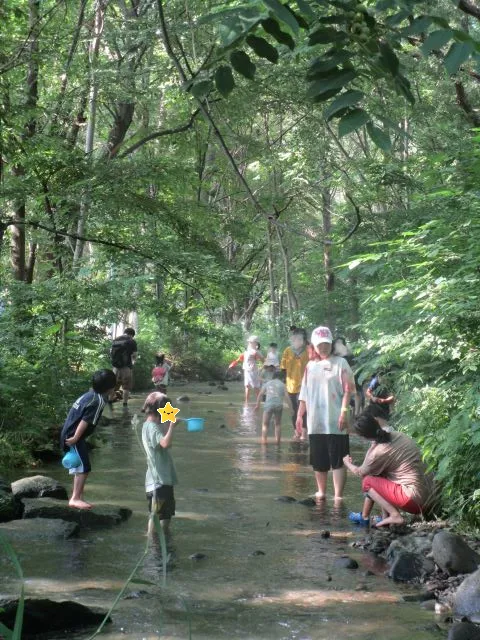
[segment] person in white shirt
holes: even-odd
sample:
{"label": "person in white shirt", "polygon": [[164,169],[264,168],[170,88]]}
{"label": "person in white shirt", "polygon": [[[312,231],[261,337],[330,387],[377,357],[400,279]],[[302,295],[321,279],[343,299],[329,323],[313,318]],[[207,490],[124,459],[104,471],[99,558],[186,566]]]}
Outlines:
{"label": "person in white shirt", "polygon": [[324,499],[326,494],[328,471],[333,470],[334,499],[342,499],[346,478],[346,470],[343,460],[349,453],[349,407],[351,395],[355,392],[355,386],[353,372],[345,359],[332,354],[332,335],[329,327],[317,327],[311,334],[312,353],[315,359],[308,361],[303,377],[299,398],[299,407],[297,415],[297,429],[301,430],[304,412],[307,414],[307,425],[310,447],[310,463],[313,468],[317,487],[316,498]]}

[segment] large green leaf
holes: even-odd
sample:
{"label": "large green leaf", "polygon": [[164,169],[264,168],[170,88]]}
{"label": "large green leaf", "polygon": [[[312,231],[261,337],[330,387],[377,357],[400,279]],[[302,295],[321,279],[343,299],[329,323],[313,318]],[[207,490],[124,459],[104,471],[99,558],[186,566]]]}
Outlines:
{"label": "large green leaf", "polygon": [[321,27],[323,28],[318,29],[309,35],[308,44],[311,46],[318,44],[336,43],[345,41],[348,38],[344,32],[331,28]]}
{"label": "large green leaf", "polygon": [[298,33],[299,27],[297,20],[295,18],[285,5],[278,0],[263,0],[264,3],[279,19],[290,27],[294,33]]}
{"label": "large green leaf", "polygon": [[355,90],[348,90],[337,97],[325,111],[324,115],[327,121],[332,118],[341,111],[346,108],[351,107],[364,98],[365,94],[361,91]]}
{"label": "large green leaf", "polygon": [[277,63],[279,55],[277,49],[274,47],[264,39],[259,37],[252,34],[246,37],[246,41],[247,43],[259,57],[265,58],[274,64]]}
{"label": "large green leaf", "polygon": [[393,76],[397,76],[399,69],[399,60],[391,47],[388,43],[384,41],[379,44],[380,57],[380,61],[383,67],[389,71]]}
{"label": "large green leaf", "polygon": [[261,24],[264,30],[270,35],[275,38],[278,42],[287,46],[292,50],[295,48],[295,42],[291,35],[281,30],[279,25],[277,21],[272,18],[267,18],[269,19],[262,20]]}
{"label": "large green leaf", "polygon": [[385,152],[390,152],[392,145],[390,137],[387,133],[378,127],[371,122],[366,123],[366,128],[369,135],[374,144]]}
{"label": "large green leaf", "polygon": [[395,81],[395,87],[399,93],[403,95],[412,106],[415,102],[415,98],[411,90],[411,86],[410,82],[406,77],[399,73],[394,79]]}
{"label": "large green leaf", "polygon": [[470,42],[453,42],[444,60],[444,64],[449,74],[455,74],[458,70],[461,64],[465,62],[471,55],[474,49],[474,45]]}
{"label": "large green leaf", "polygon": [[231,68],[227,65],[222,65],[216,70],[215,75],[215,84],[217,89],[222,96],[226,97],[234,89],[235,84]]}
{"label": "large green leaf", "polygon": [[[226,48],[238,41],[265,17],[265,12],[260,11],[255,7],[240,7],[235,10],[229,10],[226,16],[221,19],[219,26],[219,34],[222,47]],[[218,21],[218,13],[212,15],[217,17]]]}
{"label": "large green leaf", "polygon": [[418,34],[425,33],[432,23],[433,21],[433,17],[427,15],[423,15],[415,18],[409,26],[404,28],[401,33],[405,36],[414,35]]}
{"label": "large green leaf", "polygon": [[421,47],[421,49],[424,55],[428,55],[432,50],[438,50],[442,48],[448,41],[452,39],[453,33],[452,29],[441,29],[434,31],[428,35],[425,41]]}
{"label": "large green leaf", "polygon": [[302,13],[310,18],[315,18],[315,14],[311,8],[306,0],[296,0],[296,3],[299,9]]}
{"label": "large green leaf", "polygon": [[326,79],[320,79],[314,82],[307,91],[307,97],[314,97],[327,91],[343,87],[356,78],[357,74],[354,70],[349,70],[343,69],[333,76]]}
{"label": "large green leaf", "polygon": [[370,115],[362,109],[358,108],[350,111],[340,119],[338,127],[339,136],[342,137],[358,129],[365,124],[370,121]]}
{"label": "large green leaf", "polygon": [[256,65],[252,63],[249,56],[243,51],[239,50],[231,53],[230,57],[230,61],[234,69],[239,73],[245,77],[249,79],[253,79],[255,74],[256,69]]}
{"label": "large green leaf", "polygon": [[213,88],[213,84],[211,80],[201,80],[192,85],[190,91],[195,97],[200,99],[206,96]]}
{"label": "large green leaf", "polygon": [[348,61],[351,57],[351,53],[347,51],[342,50],[337,53],[329,57],[325,56],[316,59],[312,62],[308,71],[307,72],[307,79],[312,80],[318,74],[324,73],[336,68],[338,64]]}

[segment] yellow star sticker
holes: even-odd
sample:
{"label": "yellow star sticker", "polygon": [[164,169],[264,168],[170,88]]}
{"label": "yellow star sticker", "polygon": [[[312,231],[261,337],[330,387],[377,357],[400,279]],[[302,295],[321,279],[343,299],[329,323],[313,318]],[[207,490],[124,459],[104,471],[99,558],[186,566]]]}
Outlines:
{"label": "yellow star sticker", "polygon": [[162,408],[156,409],[161,416],[161,423],[171,421],[172,423],[176,423],[176,416],[178,412],[179,414],[179,409],[172,406],[170,402],[166,402],[168,403]]}

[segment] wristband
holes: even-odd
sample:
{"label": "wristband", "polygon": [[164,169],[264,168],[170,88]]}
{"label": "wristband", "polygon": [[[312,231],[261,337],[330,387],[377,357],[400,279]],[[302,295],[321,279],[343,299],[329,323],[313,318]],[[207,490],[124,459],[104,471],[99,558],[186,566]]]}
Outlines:
{"label": "wristband", "polygon": [[347,407],[342,407],[341,409],[341,413],[349,412],[349,408]]}

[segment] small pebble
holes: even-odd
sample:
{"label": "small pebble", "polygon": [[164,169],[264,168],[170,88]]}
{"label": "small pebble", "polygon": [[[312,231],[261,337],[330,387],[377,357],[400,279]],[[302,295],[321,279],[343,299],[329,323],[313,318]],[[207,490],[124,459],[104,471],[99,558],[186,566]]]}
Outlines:
{"label": "small pebble", "polygon": [[189,559],[197,561],[207,558],[207,557],[205,554],[201,553],[195,553],[191,555],[190,554]]}
{"label": "small pebble", "polygon": [[330,531],[326,530],[322,530],[324,531],[321,531],[320,536],[321,538],[326,539],[330,538]]}
{"label": "small pebble", "polygon": [[251,555],[254,556],[264,556],[266,555],[264,551],[260,550],[254,550]]}

